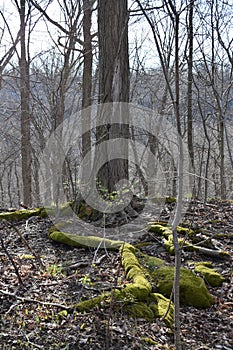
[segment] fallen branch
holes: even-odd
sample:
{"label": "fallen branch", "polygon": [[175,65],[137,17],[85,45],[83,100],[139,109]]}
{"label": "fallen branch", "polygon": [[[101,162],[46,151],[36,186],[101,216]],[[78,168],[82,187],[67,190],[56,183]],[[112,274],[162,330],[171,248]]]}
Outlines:
{"label": "fallen branch", "polygon": [[19,283],[23,286],[24,286],[24,284],[19,272],[19,271],[13,259],[7,249],[2,238],[0,238],[2,247],[5,253],[12,264],[14,268],[16,274],[18,278]]}
{"label": "fallen branch", "polygon": [[60,308],[65,310],[69,310],[71,308],[62,304],[55,303],[42,301],[30,298],[26,298],[18,296],[16,294],[2,290],[0,290],[0,293],[9,296],[13,297],[18,300],[19,300],[24,303],[24,302],[35,303],[43,305],[52,306]]}
{"label": "fallen branch", "polygon": [[[227,252],[219,249],[212,249],[196,245],[191,243],[187,241],[183,238],[179,238],[179,243],[182,250],[191,252],[195,251],[202,254],[216,258],[223,259],[231,259],[231,255]],[[167,226],[162,225],[159,223],[149,223],[148,231],[151,232],[158,233],[162,238],[163,236],[163,240],[162,240],[167,251],[169,251],[171,254],[174,253],[174,246],[172,232],[171,227],[167,225]],[[188,233],[187,229],[181,227],[177,227],[178,232],[182,230],[187,230],[187,234]]]}
{"label": "fallen branch", "polygon": [[193,245],[189,244],[188,246],[184,246],[183,249],[183,250],[187,251],[191,249],[196,251],[199,253],[216,258],[225,259],[231,259],[231,258],[230,254],[222,250],[216,250],[203,247],[195,245]]}
{"label": "fallen branch", "polygon": [[29,250],[36,259],[37,260],[39,264],[42,269],[44,268],[44,264],[42,262],[39,255],[36,253],[35,252],[31,246],[30,246],[28,242],[24,237],[18,228],[16,227],[11,223],[5,220],[3,220],[3,222],[7,230],[8,225],[9,226],[14,229],[14,230],[18,235],[21,239],[23,243]]}

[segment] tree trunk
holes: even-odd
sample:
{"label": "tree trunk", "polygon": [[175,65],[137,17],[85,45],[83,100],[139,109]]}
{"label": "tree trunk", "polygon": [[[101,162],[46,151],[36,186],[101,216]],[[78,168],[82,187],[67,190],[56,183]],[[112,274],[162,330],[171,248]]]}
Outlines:
{"label": "tree trunk", "polygon": [[88,183],[91,167],[91,161],[92,163],[91,154],[91,108],[87,108],[92,105],[92,65],[93,61],[92,50],[91,24],[91,18],[92,12],[91,5],[89,0],[84,0],[83,5],[83,9],[84,13],[83,18],[83,31],[84,41],[83,46],[84,56],[83,75],[82,79],[83,83],[82,108],[82,157],[86,159],[82,169],[82,183]]}
{"label": "tree trunk", "polygon": [[[120,0],[116,1],[108,0],[99,0],[98,5],[98,23],[99,45],[99,103],[114,102],[129,102],[129,69],[128,46],[128,21],[127,0]],[[110,147],[106,144],[104,152],[107,160],[98,173],[98,181],[101,187],[111,192],[116,190],[116,183],[123,179],[128,179],[128,150],[126,146],[119,159],[110,159],[113,143],[111,143]],[[101,124],[105,124],[97,129],[97,143],[118,138],[125,138],[129,135],[127,108],[122,107],[115,112],[119,114],[118,119],[118,123],[111,125],[109,118],[109,114],[104,115],[100,107],[98,117]],[[112,109],[111,113],[115,113]]]}
{"label": "tree trunk", "polygon": [[[192,91],[193,85],[193,16],[194,0],[190,0],[189,9],[189,15],[188,32],[189,44],[188,65],[188,78],[187,105],[188,135],[188,147],[191,164],[192,169],[190,169],[190,173],[193,173],[194,165],[194,160],[193,139],[193,95]],[[195,193],[195,188],[193,190]]]}
{"label": "tree trunk", "polygon": [[32,189],[31,166],[31,154],[30,131],[30,98],[29,67],[29,63],[26,56],[26,45],[25,26],[26,15],[25,11],[26,1],[24,0],[20,0],[20,39],[21,55],[19,63],[20,67],[20,83],[21,105],[21,146],[22,168],[23,195],[24,204],[29,207],[32,205],[32,200],[31,193]]}

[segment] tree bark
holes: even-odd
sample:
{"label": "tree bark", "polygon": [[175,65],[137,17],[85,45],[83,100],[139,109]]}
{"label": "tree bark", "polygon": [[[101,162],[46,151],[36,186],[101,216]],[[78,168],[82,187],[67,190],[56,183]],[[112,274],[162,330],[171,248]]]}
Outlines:
{"label": "tree bark", "polygon": [[[187,61],[188,67],[188,79],[187,100],[187,110],[188,138],[188,147],[191,164],[192,169],[190,169],[190,173],[193,173],[194,165],[194,160],[193,139],[193,90],[192,92],[193,86],[193,16],[194,0],[190,0],[189,7],[189,12],[188,33],[189,44],[188,63]],[[193,190],[195,193],[195,188]]]}
{"label": "tree bark", "polygon": [[[116,1],[108,0],[99,0],[98,5],[98,23],[99,45],[99,103],[125,102],[129,102],[129,69],[128,46],[128,19],[127,0],[120,0]],[[110,192],[114,191],[116,183],[123,179],[128,179],[128,151],[127,147],[123,151],[120,159],[108,160],[99,171],[98,180],[102,188],[106,189]],[[100,107],[98,117],[103,126],[97,130],[97,143],[118,138],[126,138],[129,133],[128,124],[127,108],[122,107],[115,112],[119,114],[119,124],[110,125],[109,120],[109,114],[105,116]],[[110,149],[106,144],[105,152],[107,159],[111,156],[111,143]]]}
{"label": "tree bark", "polygon": [[91,20],[92,10],[90,0],[84,0],[83,5],[83,9],[84,13],[83,18],[83,33],[84,39],[83,48],[84,54],[83,73],[82,82],[83,80],[82,105],[82,158],[86,157],[83,165],[82,172],[82,176],[83,178],[82,183],[87,183],[89,178],[91,167],[91,161],[92,163],[91,154],[91,109],[90,107],[92,103],[92,68],[93,60],[92,47],[91,24]]}
{"label": "tree bark", "polygon": [[32,188],[31,165],[31,152],[30,129],[30,122],[31,118],[30,113],[30,94],[29,71],[29,63],[27,59],[26,46],[26,23],[25,25],[26,17],[26,0],[20,0],[20,42],[21,54],[19,63],[20,69],[20,84],[21,106],[21,146],[22,168],[23,195],[24,204],[30,207],[32,204],[32,198],[31,194]]}

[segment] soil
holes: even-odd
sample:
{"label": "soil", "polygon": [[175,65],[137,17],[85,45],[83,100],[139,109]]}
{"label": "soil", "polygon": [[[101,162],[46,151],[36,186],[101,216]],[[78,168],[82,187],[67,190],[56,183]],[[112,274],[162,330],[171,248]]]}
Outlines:
{"label": "soil", "polygon": [[[52,241],[48,237],[48,230],[52,223],[48,218],[32,217],[28,220],[12,223],[0,222],[1,240],[0,263],[0,292],[1,314],[0,349],[52,349],[74,350],[81,349],[174,349],[172,332],[163,321],[157,318],[150,323],[142,319],[133,319],[122,310],[122,306],[113,300],[108,303],[104,303],[88,312],[67,314],[66,310],[69,305],[94,297],[105,291],[110,291],[127,283],[118,252],[67,247]],[[219,349],[228,350],[233,349],[233,278],[232,260],[227,259],[218,260],[195,253],[184,252],[182,256],[182,264],[192,269],[191,261],[211,261],[216,269],[224,276],[225,280],[221,287],[213,288],[207,285],[216,302],[209,309],[197,309],[185,306],[181,306],[181,336],[184,350]],[[213,201],[207,205],[197,201],[192,203],[184,219],[184,225],[199,229],[199,237],[206,241],[206,237],[211,239],[215,249],[223,249],[229,253],[233,254],[233,203]],[[167,253],[158,237],[144,230],[134,243],[150,240],[153,244],[142,248],[143,252],[164,259],[169,263],[174,263],[174,257]],[[164,210],[164,216],[171,209],[168,205]],[[167,218],[161,216],[153,220]]]}

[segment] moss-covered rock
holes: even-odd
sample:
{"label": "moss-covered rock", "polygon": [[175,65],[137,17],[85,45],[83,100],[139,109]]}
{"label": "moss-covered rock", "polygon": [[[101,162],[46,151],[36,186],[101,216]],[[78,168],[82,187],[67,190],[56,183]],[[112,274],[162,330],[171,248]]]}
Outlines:
{"label": "moss-covered rock", "polygon": [[[171,292],[173,287],[174,273],[174,266],[166,266],[163,260],[142,253],[135,247],[130,244],[120,241],[116,241],[93,236],[80,236],[51,229],[50,238],[56,241],[76,247],[85,247],[113,249],[119,249],[120,251],[122,264],[126,273],[126,277],[129,282],[120,288],[114,289],[111,293],[105,294],[90,300],[78,304],[77,310],[84,311],[90,309],[103,301],[107,302],[114,298],[114,300],[124,304],[120,304],[134,317],[141,317],[147,320],[151,320],[155,317],[163,317],[167,309]],[[189,305],[200,308],[204,307],[208,307],[214,302],[206,287],[204,280],[185,268],[181,268],[180,289],[180,299],[182,304]],[[173,304],[171,303],[170,309],[164,320],[170,328],[173,324]],[[157,289],[158,293],[152,293],[152,285]],[[169,228],[162,226],[167,235]]]}
{"label": "moss-covered rock", "polygon": [[35,216],[46,217],[47,215],[47,214],[44,208],[38,208],[34,209],[28,209],[18,210],[11,212],[6,212],[0,213],[0,221],[6,219],[4,220],[14,221],[18,221],[30,218],[30,217]]}
{"label": "moss-covered rock", "polygon": [[108,298],[110,301],[111,293],[103,293],[103,294],[88,300],[82,301],[70,307],[70,310],[74,310],[75,309],[80,312],[87,312],[94,308],[94,307],[99,306],[102,301],[103,301],[107,302]]}
{"label": "moss-covered rock", "polygon": [[145,274],[142,269],[138,260],[135,254],[136,249],[132,245],[128,244],[124,244],[121,249],[121,254],[122,264],[126,273],[127,280],[132,280],[133,284],[126,285],[125,292],[130,294],[139,300],[146,300],[148,296],[152,289],[151,285],[147,279]]}
{"label": "moss-covered rock", "polygon": [[[150,304],[149,304],[151,311],[152,309],[156,317],[160,317],[160,318],[164,317],[164,320],[168,327],[172,328],[174,320],[174,304],[169,302],[171,301],[159,293],[151,293],[150,296],[149,300]],[[165,317],[166,311],[167,313],[167,315]],[[168,306],[169,307],[169,311],[168,308]]]}
{"label": "moss-covered rock", "polygon": [[[172,255],[176,254],[175,253],[173,241],[173,235],[172,230],[170,225],[164,225],[160,223],[149,223],[148,227],[148,231],[156,233],[160,235],[163,239],[163,243],[166,250]],[[185,235],[185,237],[179,238],[178,237],[178,242],[180,246],[181,246],[183,250],[191,252],[196,251],[200,251],[201,247],[194,246],[193,244],[188,242],[186,239],[187,236],[193,240],[194,235],[194,231],[180,226],[177,226],[177,233],[181,235]]]}
{"label": "moss-covered rock", "polygon": [[177,201],[175,197],[166,197],[166,202],[167,204],[176,203],[176,201]]}
{"label": "moss-covered rock", "polygon": [[152,321],[155,317],[154,313],[151,308],[144,303],[142,302],[138,302],[136,303],[130,304],[125,306],[125,310],[131,317],[136,318],[142,318],[149,322],[153,322]]}
{"label": "moss-covered rock", "polygon": [[167,224],[155,223],[152,222],[148,224],[148,232],[158,233],[159,235],[164,237],[167,238],[170,234],[171,236],[171,226]]}
{"label": "moss-covered rock", "polygon": [[49,235],[50,238],[55,241],[61,243],[71,246],[80,248],[81,247],[97,248],[104,249],[117,250],[122,246],[123,242],[124,241],[116,241],[94,236],[79,236],[75,234],[62,232],[60,231],[52,231]]}
{"label": "moss-covered rock", "polygon": [[223,278],[218,272],[214,270],[208,262],[201,262],[196,264],[194,271],[204,277],[204,278],[210,285],[214,287],[218,287],[221,286],[224,280],[224,276]]}
{"label": "moss-covered rock", "polygon": [[[180,300],[182,304],[193,306],[199,308],[205,308],[211,306],[213,302],[213,298],[208,291],[205,284],[203,279],[197,276],[189,270],[181,267],[180,284]],[[166,266],[162,266],[150,274],[156,282],[159,293],[160,293],[169,298],[173,287],[174,271],[174,267]]]}
{"label": "moss-covered rock", "polygon": [[143,267],[151,271],[152,271],[157,268],[161,266],[165,265],[165,261],[159,258],[147,255],[140,252],[136,252],[136,257],[137,255],[140,261],[140,265],[143,265]]}

